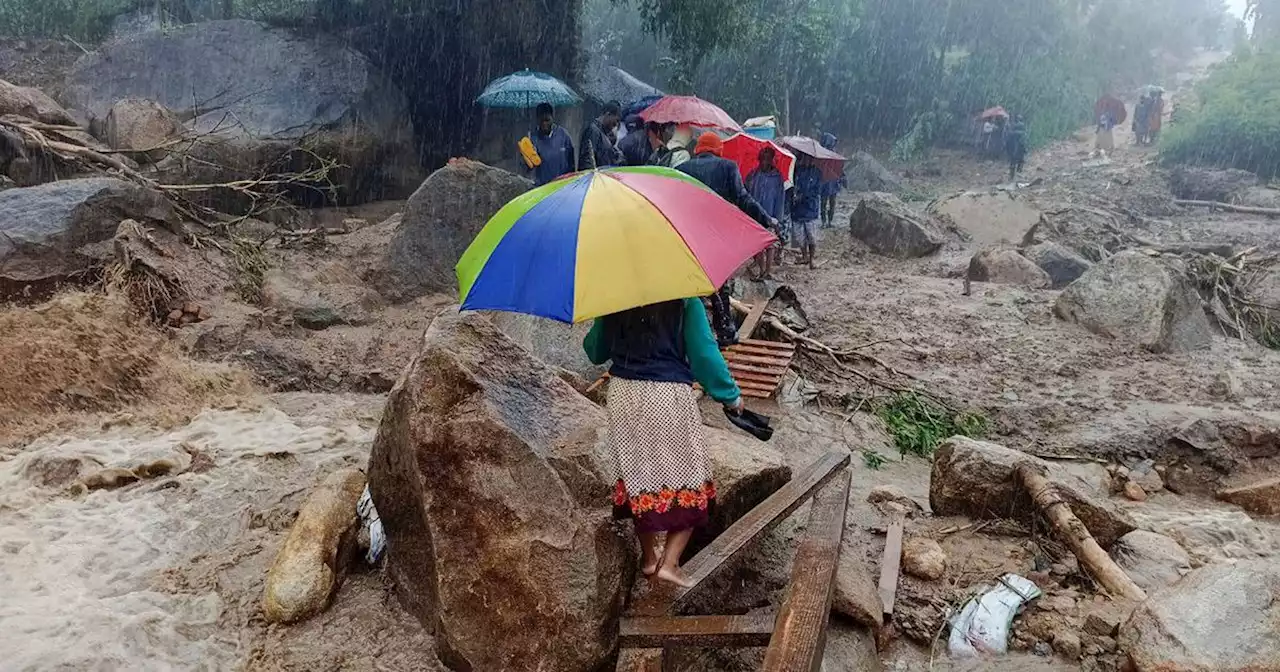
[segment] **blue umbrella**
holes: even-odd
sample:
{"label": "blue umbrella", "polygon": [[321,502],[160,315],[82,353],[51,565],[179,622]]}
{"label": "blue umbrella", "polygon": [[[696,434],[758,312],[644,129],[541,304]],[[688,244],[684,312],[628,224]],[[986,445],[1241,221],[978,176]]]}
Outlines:
{"label": "blue umbrella", "polygon": [[580,104],[583,100],[569,86],[549,74],[526,70],[495,79],[475,101],[487,107],[508,108],[532,108],[542,103],[546,103],[555,106],[570,106]]}

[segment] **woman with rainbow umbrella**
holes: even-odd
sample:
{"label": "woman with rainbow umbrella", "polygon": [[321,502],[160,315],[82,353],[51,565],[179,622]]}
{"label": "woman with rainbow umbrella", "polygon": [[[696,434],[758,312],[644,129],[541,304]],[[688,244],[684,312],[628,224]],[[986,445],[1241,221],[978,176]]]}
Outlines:
{"label": "woman with rainbow umbrella", "polygon": [[[608,442],[617,474],[613,500],[615,516],[632,518],[643,549],[642,570],[646,577],[688,585],[678,561],[695,528],[704,525],[717,495],[702,433],[702,424],[692,384],[695,380],[730,412],[741,412],[741,395],[719,351],[700,297],[714,293],[744,262],[773,243],[775,237],[690,176],[662,167],[606,169],[571,175],[517,197],[491,219],[464,254],[457,268],[463,309],[520,312],[572,323],[595,319],[583,347],[597,365],[612,360],[608,400]],[[663,556],[657,554],[657,538],[667,533]]]}

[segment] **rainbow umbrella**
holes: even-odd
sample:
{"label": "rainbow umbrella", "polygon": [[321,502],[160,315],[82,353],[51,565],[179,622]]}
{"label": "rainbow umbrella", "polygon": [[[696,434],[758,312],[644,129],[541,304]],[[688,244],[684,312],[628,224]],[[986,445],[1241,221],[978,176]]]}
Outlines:
{"label": "rainbow umbrella", "polygon": [[685,173],[659,167],[626,167],[571,174],[513,199],[489,220],[459,261],[457,271],[463,310],[492,310],[531,314],[569,323],[579,322],[637,307],[671,300],[713,294],[748,260],[777,240],[737,208]]}

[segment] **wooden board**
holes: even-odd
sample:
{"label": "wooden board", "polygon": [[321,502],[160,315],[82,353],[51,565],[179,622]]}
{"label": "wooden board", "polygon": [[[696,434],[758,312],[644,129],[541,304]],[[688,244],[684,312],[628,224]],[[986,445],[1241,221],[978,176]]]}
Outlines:
{"label": "wooden board", "polygon": [[706,585],[714,574],[732,561],[759,535],[771,529],[808,499],[826,483],[850,463],[850,453],[829,453],[794,476],[789,482],[727,529],[684,566],[685,575],[693,584],[689,589],[662,582],[658,583],[635,603],[632,612],[638,616],[662,616],[676,610],[697,591]]}
{"label": "wooden board", "polygon": [[839,551],[844,533],[851,473],[848,469],[844,469],[815,495],[808,525],[795,556],[790,582],[775,627],[775,632],[768,646],[763,667],[764,672],[817,672],[821,670],[826,641],[826,632],[834,594]]}
{"label": "wooden board", "polygon": [[756,304],[748,314],[738,331],[737,336],[740,341],[746,340],[750,338],[761,321],[770,301],[762,298]]}
{"label": "wooden board", "polygon": [[767,647],[773,632],[776,613],[760,613],[750,615],[623,618],[621,622],[620,647],[653,648],[680,646],[716,648],[747,647]]}
{"label": "wooden board", "polygon": [[904,528],[904,519],[898,518],[889,525],[884,554],[882,559],[881,572],[878,591],[883,605],[883,612],[887,617],[893,614],[899,577]]}

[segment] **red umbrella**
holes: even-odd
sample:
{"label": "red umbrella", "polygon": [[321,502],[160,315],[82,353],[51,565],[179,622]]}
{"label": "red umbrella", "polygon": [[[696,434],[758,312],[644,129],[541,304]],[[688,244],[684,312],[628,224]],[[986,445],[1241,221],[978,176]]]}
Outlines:
{"label": "red umbrella", "polygon": [[784,181],[788,184],[792,182],[794,175],[795,156],[788,150],[771,141],[765,140],[743,133],[738,133],[724,141],[723,158],[731,160],[737,164],[744,179],[758,166],[758,155],[760,150],[766,147],[772,147],[777,153],[775,164],[784,177]]}
{"label": "red umbrella", "polygon": [[837,179],[843,174],[844,164],[848,159],[841,155],[822,147],[818,141],[804,136],[786,136],[779,142],[784,146],[796,152],[807,155],[816,159],[824,180],[829,181]]}
{"label": "red umbrella", "polygon": [[1002,106],[997,106],[988,109],[982,112],[980,119],[984,121],[991,119],[1003,117],[1002,118],[1008,119],[1010,115],[1008,113]]}
{"label": "red umbrella", "polygon": [[740,125],[718,106],[694,96],[665,96],[638,115],[647,122],[685,124],[693,126],[741,131]]}

